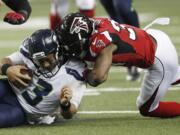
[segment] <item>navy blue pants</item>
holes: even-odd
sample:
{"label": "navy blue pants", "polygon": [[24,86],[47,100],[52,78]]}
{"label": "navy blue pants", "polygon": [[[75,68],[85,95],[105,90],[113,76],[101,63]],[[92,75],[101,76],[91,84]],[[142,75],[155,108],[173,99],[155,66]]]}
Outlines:
{"label": "navy blue pants", "polygon": [[139,22],[137,14],[135,10],[133,10],[132,5],[132,0],[100,0],[105,9],[111,18],[112,19],[122,24],[123,23],[137,27],[139,27]]}
{"label": "navy blue pants", "polygon": [[12,89],[7,80],[4,80],[0,79],[0,128],[5,127],[9,127],[18,126],[26,123],[25,114],[20,104],[17,99],[16,95],[13,93]]}

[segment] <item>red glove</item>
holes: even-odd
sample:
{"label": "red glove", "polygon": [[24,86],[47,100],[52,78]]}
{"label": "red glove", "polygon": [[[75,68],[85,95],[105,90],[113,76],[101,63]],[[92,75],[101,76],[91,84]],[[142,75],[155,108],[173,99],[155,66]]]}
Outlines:
{"label": "red glove", "polygon": [[24,23],[26,21],[25,17],[21,14],[16,12],[10,12],[6,14],[4,18],[4,21],[14,25],[16,25]]}

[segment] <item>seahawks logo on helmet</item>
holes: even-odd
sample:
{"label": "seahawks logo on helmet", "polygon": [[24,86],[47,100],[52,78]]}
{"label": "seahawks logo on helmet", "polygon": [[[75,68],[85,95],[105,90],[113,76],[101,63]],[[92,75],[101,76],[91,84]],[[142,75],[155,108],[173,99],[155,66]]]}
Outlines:
{"label": "seahawks logo on helmet", "polygon": [[70,31],[71,34],[78,33],[82,30],[88,33],[89,31],[89,27],[88,29],[87,21],[86,23],[83,19],[83,17],[75,17],[71,26]]}

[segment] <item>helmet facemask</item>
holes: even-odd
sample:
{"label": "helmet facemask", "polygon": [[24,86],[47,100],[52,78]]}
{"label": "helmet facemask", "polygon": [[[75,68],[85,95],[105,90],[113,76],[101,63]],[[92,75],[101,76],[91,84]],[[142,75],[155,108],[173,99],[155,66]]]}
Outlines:
{"label": "helmet facemask", "polygon": [[[57,73],[59,70],[61,66],[60,61],[60,60],[57,56],[56,58],[57,54],[52,53],[52,54],[44,55],[43,53],[45,52],[40,52],[38,55],[41,54],[42,57],[34,57],[32,60],[36,67],[37,67],[37,71],[41,74],[46,78],[50,78],[57,74]],[[48,59],[48,58],[50,55],[51,57],[51,60],[47,60],[52,62],[48,63],[51,65],[47,68],[49,69],[44,68],[42,62],[43,59]],[[38,54],[34,54],[36,55]],[[53,61],[52,58],[53,57]],[[51,55],[54,55],[52,56]]]}

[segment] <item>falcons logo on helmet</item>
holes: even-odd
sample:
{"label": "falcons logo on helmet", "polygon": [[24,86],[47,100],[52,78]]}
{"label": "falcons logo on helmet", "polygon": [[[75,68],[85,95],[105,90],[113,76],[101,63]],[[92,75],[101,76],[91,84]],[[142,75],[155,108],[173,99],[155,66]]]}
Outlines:
{"label": "falcons logo on helmet", "polygon": [[89,30],[87,23],[82,19],[84,17],[75,17],[71,26],[70,31],[71,34],[75,33],[79,33],[81,30],[86,31],[88,34]]}

